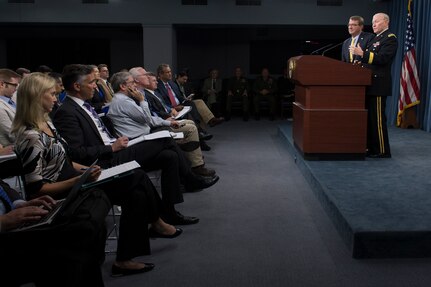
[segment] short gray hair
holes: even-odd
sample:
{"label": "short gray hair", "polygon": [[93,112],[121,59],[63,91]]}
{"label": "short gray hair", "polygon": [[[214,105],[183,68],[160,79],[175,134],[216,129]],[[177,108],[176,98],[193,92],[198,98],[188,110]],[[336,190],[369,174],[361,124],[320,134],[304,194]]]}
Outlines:
{"label": "short gray hair", "polygon": [[120,91],[120,85],[126,82],[128,78],[132,76],[132,74],[128,72],[117,72],[119,73],[115,73],[111,78],[110,82],[112,86],[112,88],[115,93],[119,91]]}

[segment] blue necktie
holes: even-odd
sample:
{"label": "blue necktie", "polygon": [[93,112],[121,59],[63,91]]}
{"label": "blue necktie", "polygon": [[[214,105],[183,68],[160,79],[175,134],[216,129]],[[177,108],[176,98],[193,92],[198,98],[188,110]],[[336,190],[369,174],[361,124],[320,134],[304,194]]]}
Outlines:
{"label": "blue necktie", "polygon": [[0,201],[1,199],[4,203],[6,208],[6,211],[10,211],[10,210],[14,209],[14,206],[12,202],[7,194],[1,186],[0,187]]}
{"label": "blue necktie", "polygon": [[98,120],[100,125],[110,138],[114,138],[106,127],[103,122],[100,118],[99,116],[94,109],[88,102],[84,102],[83,106],[89,111],[91,112],[94,118]]}
{"label": "blue necktie", "polygon": [[10,97],[9,101],[8,101],[11,106],[16,109],[16,104]]}

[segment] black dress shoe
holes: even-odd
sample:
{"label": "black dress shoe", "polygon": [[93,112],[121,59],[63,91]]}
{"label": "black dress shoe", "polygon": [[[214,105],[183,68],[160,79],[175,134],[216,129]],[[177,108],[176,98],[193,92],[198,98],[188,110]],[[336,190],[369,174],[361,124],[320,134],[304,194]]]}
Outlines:
{"label": "black dress shoe", "polygon": [[202,151],[210,151],[211,149],[211,148],[204,140],[200,140],[200,147]]}
{"label": "black dress shoe", "polygon": [[219,176],[215,175],[211,177],[206,177],[195,175],[187,184],[186,188],[188,191],[192,191],[204,189],[209,187],[213,185],[219,180]]}
{"label": "black dress shoe", "polygon": [[212,127],[213,127],[224,122],[225,119],[222,117],[217,117],[219,118],[213,117],[208,123],[209,126]]}
{"label": "black dress shoe", "polygon": [[118,265],[113,264],[112,267],[111,276],[116,277],[130,275],[142,273],[144,273],[152,270],[156,266],[152,263],[144,263],[145,265],[145,267],[140,269],[129,269],[116,266]]}
{"label": "black dress shoe", "polygon": [[176,211],[174,215],[169,217],[170,218],[165,219],[165,223],[166,222],[172,225],[187,225],[196,224],[199,222],[199,218],[191,216],[185,216],[180,213],[181,212]]}
{"label": "black dress shoe", "polygon": [[202,140],[208,140],[212,139],[213,135],[203,131],[200,131],[199,134],[199,139]]}
{"label": "black dress shoe", "polygon": [[165,235],[158,232],[154,229],[151,227],[149,230],[149,237],[152,238],[173,238],[178,237],[181,233],[182,235],[183,230],[179,228],[176,228],[176,232],[174,234],[170,235]]}

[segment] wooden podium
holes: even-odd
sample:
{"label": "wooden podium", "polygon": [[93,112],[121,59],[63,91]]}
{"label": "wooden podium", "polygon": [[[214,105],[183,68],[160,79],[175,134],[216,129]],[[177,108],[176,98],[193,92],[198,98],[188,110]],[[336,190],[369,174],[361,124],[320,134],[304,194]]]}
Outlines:
{"label": "wooden podium", "polygon": [[371,84],[371,70],[322,56],[314,55],[308,55],[290,58],[288,64],[290,77],[295,81],[295,101],[293,105],[293,137],[295,145],[307,160],[360,160],[365,158],[367,125],[367,111],[365,107],[365,92],[366,86]]}

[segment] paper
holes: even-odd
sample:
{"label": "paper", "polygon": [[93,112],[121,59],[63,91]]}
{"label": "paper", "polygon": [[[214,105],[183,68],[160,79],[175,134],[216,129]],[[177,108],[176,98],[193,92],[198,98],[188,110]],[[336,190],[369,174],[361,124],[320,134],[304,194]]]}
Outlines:
{"label": "paper", "polygon": [[96,181],[87,183],[82,186],[86,188],[108,181],[106,180],[117,178],[128,174],[133,170],[141,167],[139,163],[134,160],[129,162],[118,165],[110,168],[104,169],[101,170],[101,174],[100,175]]}
{"label": "paper", "polygon": [[184,138],[184,136],[183,132],[177,132],[179,133],[171,132],[167,131],[169,130],[162,130],[164,131],[160,131],[141,136],[129,141],[128,143],[128,147],[134,145],[143,141],[145,141],[163,138],[171,137],[175,139],[180,139]]}
{"label": "paper", "polygon": [[178,119],[182,117],[189,112],[190,112],[191,108],[190,106],[184,106],[182,110],[175,116],[175,119]]}

